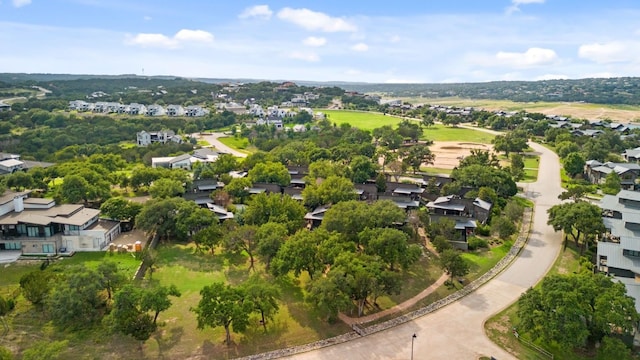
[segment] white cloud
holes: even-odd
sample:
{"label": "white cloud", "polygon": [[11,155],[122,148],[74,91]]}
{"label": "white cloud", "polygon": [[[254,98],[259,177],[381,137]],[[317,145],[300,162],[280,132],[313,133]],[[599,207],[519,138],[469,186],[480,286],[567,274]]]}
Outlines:
{"label": "white cloud", "polygon": [[238,16],[241,19],[257,18],[267,20],[271,18],[273,12],[268,5],[257,5],[245,8],[243,12]]}
{"label": "white cloud", "polygon": [[536,4],[542,4],[546,1],[544,0],[514,0],[510,1],[512,2],[511,6],[507,7],[506,12],[509,15],[515,12],[517,12],[521,11],[520,7],[521,5]]}
{"label": "white cloud", "polygon": [[326,38],[322,37],[317,37],[311,36],[304,39],[303,44],[307,46],[316,47],[320,47],[326,45],[327,41]]}
{"label": "white cloud", "polygon": [[551,63],[557,60],[558,56],[554,50],[534,47],[522,53],[514,52],[498,52],[494,57],[502,64],[514,67],[529,67],[543,65]]}
{"label": "white cloud", "polygon": [[629,58],[635,56],[631,50],[638,47],[640,44],[628,44],[618,41],[606,43],[599,43],[586,44],[579,46],[578,55],[581,58],[587,59],[597,63],[604,63],[623,62],[629,60]]}
{"label": "white cloud", "polygon": [[305,52],[295,51],[291,53],[290,52],[289,57],[293,59],[306,61],[309,62],[317,62],[320,60],[319,56],[315,53],[311,52]]}
{"label": "white cloud", "polygon": [[401,37],[397,35],[395,35],[391,37],[389,41],[392,43],[397,43],[401,41]]}
{"label": "white cloud", "polygon": [[422,81],[416,79],[400,78],[390,78],[386,80],[385,79],[384,83],[393,84],[409,84],[422,83]]}
{"label": "white cloud", "polygon": [[213,34],[202,30],[196,30],[182,29],[174,35],[174,39],[179,42],[187,41],[190,42],[197,42],[208,43],[213,42],[214,38]]}
{"label": "white cloud", "polygon": [[351,50],[359,52],[364,52],[368,51],[369,48],[367,44],[363,43],[357,43],[351,47]]}
{"label": "white cloud", "polygon": [[151,21],[152,19],[152,17],[150,16],[145,16],[142,18],[146,21]]}
{"label": "white cloud", "polygon": [[30,0],[12,0],[12,2],[13,6],[17,8],[25,6],[31,4],[32,1]]}
{"label": "white cloud", "polygon": [[539,81],[540,80],[564,80],[570,78],[566,75],[562,74],[546,74],[539,76],[534,79],[535,80]]}
{"label": "white cloud", "polygon": [[353,32],[357,31],[357,27],[343,18],[333,17],[321,12],[316,12],[305,8],[295,9],[285,7],[277,13],[278,18],[284,21],[292,23],[307,30],[329,32]]}
{"label": "white cloud", "polygon": [[185,43],[209,43],[213,42],[214,38],[213,34],[202,30],[196,30],[182,29],[176,33],[173,37],[169,37],[163,34],[155,33],[140,33],[133,36],[128,36],[125,40],[125,44],[131,45],[135,45],[143,47],[154,47],[172,49],[178,48]]}

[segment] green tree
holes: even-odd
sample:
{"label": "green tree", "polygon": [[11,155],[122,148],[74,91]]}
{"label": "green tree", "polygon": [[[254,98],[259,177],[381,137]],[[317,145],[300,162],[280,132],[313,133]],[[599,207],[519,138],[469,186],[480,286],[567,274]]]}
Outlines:
{"label": "green tree", "polygon": [[224,190],[228,192],[238,203],[243,203],[245,199],[249,196],[249,190],[252,186],[252,182],[247,178],[233,178],[226,186],[225,184]]}
{"label": "green tree", "polygon": [[191,309],[197,316],[198,329],[203,329],[208,326],[213,328],[221,326],[224,327],[226,333],[225,344],[231,345],[231,328],[235,332],[241,332],[245,331],[249,321],[249,316],[252,311],[253,313],[254,305],[246,299],[246,295],[244,290],[240,288],[235,288],[220,282],[214,282],[212,285],[206,286],[200,291],[201,298],[197,306]]}
{"label": "green tree", "polygon": [[575,185],[570,187],[558,196],[559,199],[564,200],[572,199],[575,202],[579,201],[583,196],[590,192],[590,187],[586,185]]}
{"label": "green tree", "polygon": [[14,358],[13,354],[10,350],[3,346],[0,346],[0,360],[13,360]]}
{"label": "green tree", "polygon": [[570,349],[584,346],[591,342],[599,341],[605,336],[617,333],[625,335],[632,333],[634,325],[638,318],[633,298],[626,295],[626,288],[622,283],[616,282],[602,274],[593,274],[589,272],[566,275],[552,275],[544,278],[539,286],[530,289],[522,295],[518,301],[518,315],[520,319],[520,328],[531,336],[534,341],[539,339],[545,342],[556,342],[562,347]]}
{"label": "green tree", "polygon": [[155,325],[160,312],[164,311],[170,308],[172,304],[171,300],[168,296],[179,297],[182,295],[175,285],[165,286],[157,285],[152,287],[144,289],[142,292],[140,300],[140,309],[145,312],[150,311],[154,312],[153,319],[153,324]]}
{"label": "green tree", "polygon": [[288,231],[286,226],[282,224],[273,222],[267,222],[259,227],[256,233],[256,237],[258,244],[256,250],[257,254],[262,258],[265,265],[266,270],[269,271],[272,259],[276,256],[280,248],[288,235]]}
{"label": "green tree", "polygon": [[335,204],[342,201],[354,200],[358,197],[353,183],[348,178],[332,175],[319,183],[307,185],[302,192],[303,199],[306,206],[312,208],[323,205]]}
{"label": "green tree", "polygon": [[89,183],[82,176],[76,175],[71,174],[64,177],[62,185],[60,185],[60,195],[65,202],[72,203],[77,203],[83,201],[87,201],[89,197],[90,187]]}
{"label": "green tree", "polygon": [[149,188],[149,193],[152,198],[169,198],[173,197],[180,196],[185,193],[185,189],[182,183],[177,180],[166,178],[162,178],[154,181]]}
{"label": "green tree", "polygon": [[469,265],[462,257],[459,251],[454,249],[446,249],[440,254],[439,263],[442,268],[451,278],[464,276],[469,273]]}
{"label": "green tree", "polygon": [[463,186],[468,186],[476,188],[487,187],[493,189],[499,196],[507,198],[517,194],[517,186],[510,174],[505,170],[478,164],[467,165],[453,170],[451,177],[456,179],[456,182]]}
{"label": "green tree", "polygon": [[511,159],[511,165],[509,166],[509,170],[513,178],[517,181],[522,180],[524,177],[524,163],[523,156],[520,154],[512,154]]}
{"label": "green tree", "polygon": [[582,234],[584,237],[581,251],[584,251],[587,241],[591,238],[603,233],[605,230],[600,207],[583,201],[559,204],[551,207],[547,211],[549,215],[548,224],[553,226],[555,231],[562,230],[566,236],[570,235],[574,240],[577,247]]}
{"label": "green tree", "polygon": [[112,300],[112,295],[119,288],[124,284],[125,284],[127,280],[125,275],[119,271],[117,263],[110,261],[102,261],[98,266],[96,270],[100,277],[101,282],[102,286],[107,292],[108,300]]}
{"label": "green tree", "polygon": [[402,152],[402,160],[405,164],[413,169],[414,174],[418,171],[423,164],[429,165],[434,163],[435,159],[435,154],[432,153],[428,146],[421,144],[417,144],[405,149]]}
{"label": "green tree", "polygon": [[206,208],[199,207],[198,205],[191,201],[181,201],[178,206],[177,213],[175,220],[175,234],[178,239],[185,239],[192,238],[193,235],[206,228],[218,223],[218,218],[213,212]]}
{"label": "green tree", "polygon": [[305,179],[305,182],[312,185],[316,183],[317,179],[326,179],[331,176],[345,176],[349,175],[350,170],[344,163],[328,160],[319,160],[309,164],[309,171],[308,175]]}
{"label": "green tree", "polygon": [[[136,217],[136,227],[141,230],[148,232],[155,232],[162,238],[169,238],[177,234],[176,222],[178,215],[178,210],[187,200],[180,198],[168,198],[164,199],[153,199],[146,202],[143,206],[140,212]],[[193,202],[190,203],[195,206]]]}
{"label": "green tree", "polygon": [[100,208],[102,215],[108,218],[120,221],[135,221],[135,218],[142,208],[142,204],[130,201],[121,197],[112,197],[103,203]]}
{"label": "green tree", "polygon": [[349,165],[351,172],[351,180],[355,183],[364,183],[368,180],[374,178],[376,174],[377,168],[376,164],[369,158],[361,155],[358,155],[351,158]]}
{"label": "green tree", "polygon": [[192,236],[192,240],[193,240],[196,246],[197,251],[199,252],[202,250],[209,251],[213,255],[216,246],[221,243],[224,234],[222,228],[216,223],[214,223],[209,226],[199,231]]}
{"label": "green tree", "polygon": [[395,265],[400,264],[403,269],[407,269],[412,264],[418,260],[422,252],[418,245],[409,245],[408,241],[409,239],[408,235],[400,230],[389,228],[378,228],[374,229],[366,229],[359,234],[360,243],[365,245],[366,254],[376,255],[383,261],[388,264],[391,271],[395,271]]}
{"label": "green tree", "polygon": [[267,320],[272,320],[279,309],[279,306],[277,300],[280,294],[278,288],[261,278],[257,275],[253,275],[245,282],[242,285],[246,295],[246,299],[250,301],[254,306],[254,310],[260,313],[262,325],[266,333],[266,324]]}
{"label": "green tree", "polygon": [[578,152],[580,151],[580,147],[576,142],[572,141],[561,141],[563,142],[556,143],[556,152],[560,158],[564,158],[570,153],[574,152]]}
{"label": "green tree", "polygon": [[509,157],[509,153],[514,152],[522,152],[528,147],[527,143],[528,139],[528,135],[526,131],[520,130],[516,130],[509,132],[505,135],[499,135],[495,137],[492,141],[494,145],[494,149],[499,152],[505,152],[506,157]]}
{"label": "green tree", "polygon": [[504,217],[493,217],[491,221],[491,229],[493,233],[497,234],[502,239],[507,239],[517,231],[517,229],[513,221],[508,218]]}
{"label": "green tree", "polygon": [[603,193],[611,195],[614,195],[621,191],[621,180],[617,173],[613,171],[607,175],[605,179],[605,183],[603,184],[602,189]]}
{"label": "green tree", "polygon": [[101,292],[104,288],[101,282],[101,278],[97,271],[81,266],[75,266],[68,269],[65,273],[65,277],[55,285],[47,299],[47,308],[53,323],[57,327],[61,329],[77,329],[92,325],[98,321],[102,316],[105,302]]}
{"label": "green tree", "polygon": [[272,262],[271,271],[277,276],[281,276],[293,271],[295,276],[299,276],[302,271],[306,271],[313,280],[316,273],[322,270],[324,264],[323,263],[318,250],[320,244],[324,239],[323,234],[315,230],[301,229],[290,237],[280,248]]}
{"label": "green tree", "polygon": [[11,174],[6,175],[5,180],[6,186],[9,188],[20,191],[26,189],[31,189],[35,184],[34,180],[31,174],[23,171],[18,171]]}
{"label": "green tree", "polygon": [[238,163],[236,157],[230,154],[220,154],[217,159],[213,164],[213,173],[219,176],[220,175],[226,174],[238,168]]}
{"label": "green tree", "polygon": [[389,125],[384,126],[379,128],[373,129],[372,134],[377,144],[386,148],[392,150],[398,149],[402,143],[403,139],[401,135]]}
{"label": "green tree", "polygon": [[503,210],[505,216],[512,222],[516,222],[522,219],[522,217],[524,213],[524,207],[515,201],[509,201]]}
{"label": "green tree", "polygon": [[255,270],[254,266],[255,260],[255,254],[258,243],[258,239],[256,235],[259,226],[251,225],[242,225],[225,234],[224,239],[226,248],[230,251],[240,252],[246,252],[249,257],[250,263],[249,270]]}
{"label": "green tree", "polygon": [[338,320],[338,313],[348,308],[351,303],[349,296],[342,291],[339,286],[341,280],[340,275],[336,272],[330,272],[327,276],[319,277],[307,285],[307,294],[305,298],[307,302],[311,303],[328,322],[332,323]]}
{"label": "green tree", "polygon": [[259,182],[279,184],[281,186],[287,186],[291,180],[291,176],[287,168],[283,164],[274,162],[257,163],[248,173],[249,180],[253,183]]}
{"label": "green tree", "polygon": [[387,200],[383,201],[377,201],[370,205],[366,203],[358,201],[345,201],[334,205],[326,211],[321,226],[330,232],[335,231],[343,235],[347,239],[356,243],[358,242],[358,234],[366,228],[387,227],[391,227],[395,224],[402,223],[406,220],[406,215],[404,211],[390,201]]}
{"label": "green tree", "polygon": [[405,119],[398,124],[398,134],[404,138],[408,138],[413,141],[417,141],[423,134],[423,130],[419,123]]}
{"label": "green tree", "polygon": [[52,283],[52,277],[49,272],[36,270],[24,275],[20,278],[20,288],[23,296],[35,306],[41,308],[45,301],[51,289]]}
{"label": "green tree", "polygon": [[275,194],[262,194],[253,195],[244,214],[245,223],[253,225],[262,225],[270,222],[283,223],[291,234],[304,225],[304,217],[306,210],[302,204],[287,195]]}
{"label": "green tree", "polygon": [[579,153],[573,152],[575,153],[569,153],[563,160],[563,166],[565,170],[569,176],[574,177],[579,174],[583,174],[585,163],[584,157]]}
{"label": "green tree", "polygon": [[135,339],[141,341],[146,341],[156,329],[157,327],[152,317],[145,311],[141,310],[140,306],[142,297],[142,290],[133,284],[127,284],[120,289],[115,295],[111,313],[109,315],[113,322],[116,330],[126,335],[130,335]]}

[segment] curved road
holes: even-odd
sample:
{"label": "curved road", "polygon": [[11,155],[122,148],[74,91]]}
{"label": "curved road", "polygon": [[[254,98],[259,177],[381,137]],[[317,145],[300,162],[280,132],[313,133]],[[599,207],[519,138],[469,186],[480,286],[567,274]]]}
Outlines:
{"label": "curved road", "polygon": [[247,157],[247,154],[236,150],[229,147],[218,140],[218,138],[222,137],[226,137],[230,136],[223,133],[196,133],[191,135],[197,139],[201,139],[208,142],[211,146],[215,147],[218,151],[229,153],[237,157],[243,157],[241,158]]}
{"label": "curved road", "polygon": [[492,315],[512,304],[522,293],[542,279],[554,262],[561,248],[561,233],[556,233],[547,223],[547,209],[558,202],[557,196],[562,192],[560,184],[560,165],[557,157],[553,152],[538,144],[530,143],[531,147],[540,154],[539,181],[525,185],[525,195],[536,203],[530,239],[520,254],[507,269],[473,293],[437,311],[396,327],[348,342],[297,355],[290,357],[297,359],[332,360],[344,358],[349,359],[410,359],[412,334],[417,334],[414,345],[414,359],[477,359],[481,356],[493,356],[499,360],[514,359],[514,357],[490,341],[484,333],[484,322]]}

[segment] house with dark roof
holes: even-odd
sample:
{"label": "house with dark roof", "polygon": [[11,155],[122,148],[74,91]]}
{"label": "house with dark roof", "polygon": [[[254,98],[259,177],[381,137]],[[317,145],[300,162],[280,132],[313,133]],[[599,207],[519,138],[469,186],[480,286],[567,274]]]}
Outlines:
{"label": "house with dark roof", "polygon": [[265,193],[267,194],[272,193],[276,193],[281,194],[282,192],[282,188],[280,185],[271,183],[262,183],[258,182],[253,184],[249,191],[250,194],[256,194]]}
{"label": "house with dark roof", "polygon": [[110,220],[100,219],[100,210],[87,208],[78,204],[70,204],[56,205],[54,199],[29,198],[30,191],[16,192],[6,191],[0,198],[0,230],[2,234],[0,241],[0,250],[20,250],[25,255],[55,255],[61,253],[72,253],[76,251],[100,251],[108,246],[120,233],[120,222]]}
{"label": "house with dark roof", "polygon": [[437,222],[444,218],[453,220],[455,223],[455,229],[459,231],[459,238],[451,241],[454,246],[464,250],[468,250],[468,245],[467,241],[469,236],[473,235],[478,224],[485,224],[489,219],[493,205],[490,203],[479,198],[472,199],[462,198],[456,195],[450,195],[448,196],[442,196],[433,201],[429,202],[426,206],[429,210],[430,222]]}
{"label": "house with dark roof", "polygon": [[305,214],[304,219],[306,222],[308,228],[314,228],[320,226],[326,212],[331,206],[326,205],[322,206],[316,208],[312,211]]}
{"label": "house with dark roof", "polygon": [[170,169],[182,169],[191,170],[191,154],[182,154],[182,155],[171,157],[152,157],[152,168],[162,167]]}
{"label": "house with dark roof", "polygon": [[622,190],[617,195],[605,195],[599,204],[603,211],[603,221],[607,232],[599,240],[597,246],[596,266],[598,271],[603,272],[624,284],[628,294],[634,298],[636,311],[640,311],[640,193],[632,191]]}
{"label": "house with dark roof", "polygon": [[627,149],[621,154],[626,161],[629,162],[639,163],[640,161],[640,147],[639,147],[631,149]]}
{"label": "house with dark roof", "polygon": [[596,160],[588,160],[585,165],[585,173],[589,181],[594,184],[602,184],[605,182],[606,176],[613,172],[614,172],[620,177],[622,188],[626,190],[634,190],[636,185],[636,181],[640,174],[640,164],[636,163],[615,163],[611,162],[601,163]]}

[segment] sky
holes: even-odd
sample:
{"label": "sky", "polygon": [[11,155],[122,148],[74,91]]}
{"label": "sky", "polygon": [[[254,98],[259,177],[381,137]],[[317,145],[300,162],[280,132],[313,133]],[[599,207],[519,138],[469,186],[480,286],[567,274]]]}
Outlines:
{"label": "sky", "polygon": [[598,77],[640,76],[640,0],[393,0],[252,1],[166,0],[0,0],[0,72],[99,74],[171,75],[189,77],[368,82],[375,83],[439,83],[520,80],[572,79]]}

